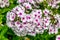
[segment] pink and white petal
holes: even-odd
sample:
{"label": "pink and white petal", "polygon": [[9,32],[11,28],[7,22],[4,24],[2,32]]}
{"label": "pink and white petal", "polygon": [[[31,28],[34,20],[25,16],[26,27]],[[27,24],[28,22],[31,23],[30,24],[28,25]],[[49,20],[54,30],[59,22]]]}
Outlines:
{"label": "pink and white petal", "polygon": [[55,28],[54,31],[55,34],[59,33],[58,32],[58,28]]}
{"label": "pink and white petal", "polygon": [[25,14],[21,9],[17,14],[18,17],[22,17],[26,15]]}
{"label": "pink and white petal", "polygon": [[22,3],[26,1],[24,0],[18,0],[18,3]]}
{"label": "pink and white petal", "polygon": [[48,9],[45,9],[44,11],[43,9],[43,13],[46,15],[44,16],[48,16],[49,13],[50,15],[50,11]]}
{"label": "pink and white petal", "polygon": [[35,36],[36,36],[36,32],[32,32],[34,31],[30,32],[29,31],[28,35]]}
{"label": "pink and white petal", "polygon": [[16,21],[15,24],[16,27],[18,27],[22,24],[18,21]]}
{"label": "pink and white petal", "polygon": [[6,24],[7,22],[8,27],[12,28],[14,25],[13,26],[12,22],[8,22],[7,20]]}
{"label": "pink and white petal", "polygon": [[56,38],[56,40],[60,40],[60,35],[57,35]]}
{"label": "pink and white petal", "polygon": [[27,20],[25,16],[23,16],[22,18],[21,16],[21,21],[24,22],[28,21]]}
{"label": "pink and white petal", "polygon": [[23,6],[27,9],[32,9],[32,8],[31,4],[27,3],[24,3]]}
{"label": "pink and white petal", "polygon": [[15,19],[16,15],[15,13],[11,12],[10,15],[10,20],[13,21]]}
{"label": "pink and white petal", "polygon": [[34,1],[34,0],[26,0],[32,4],[36,3]]}

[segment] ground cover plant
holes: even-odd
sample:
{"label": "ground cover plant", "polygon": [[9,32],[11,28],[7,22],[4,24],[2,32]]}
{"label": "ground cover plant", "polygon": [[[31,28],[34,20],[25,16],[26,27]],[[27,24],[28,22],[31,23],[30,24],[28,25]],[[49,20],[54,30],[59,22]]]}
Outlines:
{"label": "ground cover plant", "polygon": [[1,0],[0,3],[0,40],[60,40],[60,0]]}

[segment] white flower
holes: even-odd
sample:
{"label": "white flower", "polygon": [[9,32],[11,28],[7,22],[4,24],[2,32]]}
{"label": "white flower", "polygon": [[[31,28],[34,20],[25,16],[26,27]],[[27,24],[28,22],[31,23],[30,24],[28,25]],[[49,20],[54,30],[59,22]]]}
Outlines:
{"label": "white flower", "polygon": [[42,15],[42,10],[40,9],[38,10],[36,10],[36,11],[38,15]]}
{"label": "white flower", "polygon": [[54,4],[53,3],[52,8],[55,8],[57,6]]}
{"label": "white flower", "polygon": [[28,32],[32,32],[36,26],[35,24],[31,23],[27,23],[25,28],[26,28]]}
{"label": "white flower", "polygon": [[22,3],[26,1],[24,0],[18,0],[18,3]]}
{"label": "white flower", "polygon": [[25,16],[23,16],[22,18],[21,16],[21,21],[24,22],[28,21],[27,20]]}
{"label": "white flower", "polygon": [[35,32],[38,34],[43,34],[44,30],[45,29],[39,28],[35,28]]}
{"label": "white flower", "polygon": [[0,5],[1,8],[4,8],[5,6],[5,4],[3,0]]}
{"label": "white flower", "polygon": [[31,4],[27,3],[23,3],[23,6],[27,9],[32,9],[32,8]]}
{"label": "white flower", "polygon": [[36,0],[37,3],[40,3],[44,1],[45,0]]}
{"label": "white flower", "polygon": [[9,21],[6,22],[9,27],[12,28],[14,26],[13,23],[14,22],[7,22]]}
{"label": "white flower", "polygon": [[27,22],[32,22],[33,20],[33,19],[30,14],[27,14],[26,17]]}
{"label": "white flower", "polygon": [[17,11],[17,17],[21,17],[20,18],[24,16],[25,14],[21,9],[18,13]]}
{"label": "white flower", "polygon": [[38,23],[41,21],[37,18],[36,18],[32,21],[37,24]]}
{"label": "white flower", "polygon": [[32,4],[35,4],[34,0],[26,0]]}
{"label": "white flower", "polygon": [[10,20],[13,21],[15,19],[16,15],[15,13],[11,12],[10,15]]}
{"label": "white flower", "polygon": [[49,17],[45,17],[47,18],[43,18],[45,19],[43,20],[45,25],[48,26],[50,23],[50,18]]}
{"label": "white flower", "polygon": [[55,34],[53,33],[57,34],[58,32],[58,28],[54,28],[54,26],[52,25],[50,25],[49,30],[49,34]]}
{"label": "white flower", "polygon": [[20,26],[22,24],[18,21],[16,21],[15,24],[16,27]]}
{"label": "white flower", "polygon": [[51,5],[52,8],[56,8],[57,7],[58,9],[58,5],[56,4],[60,3],[60,0],[52,0],[49,2],[47,1],[50,7]]}
{"label": "white flower", "polygon": [[33,32],[29,32],[28,35],[35,36],[36,36],[36,32],[32,31]]}
{"label": "white flower", "polygon": [[19,6],[23,12],[25,12],[25,8],[21,5],[19,5]]}
{"label": "white flower", "polygon": [[8,21],[9,19],[10,21],[10,12],[8,12],[6,17]]}
{"label": "white flower", "polygon": [[50,15],[50,11],[48,9],[45,9],[44,11],[43,9],[43,13],[46,15],[44,16],[48,16],[49,13]]}
{"label": "white flower", "polygon": [[27,34],[27,30],[25,29],[21,30],[21,31],[17,29],[14,29],[14,33],[18,36],[26,36]]}
{"label": "white flower", "polygon": [[32,18],[38,17],[36,16],[39,14],[36,14],[36,10],[33,10],[31,13]]}
{"label": "white flower", "polygon": [[54,34],[54,29],[52,25],[50,25],[49,28],[49,32],[47,33],[51,34]]}
{"label": "white flower", "polygon": [[55,28],[54,31],[55,34],[59,33],[58,32],[58,28]]}
{"label": "white flower", "polygon": [[9,5],[9,0],[0,0],[0,7],[3,8],[6,6],[8,7]]}
{"label": "white flower", "polygon": [[56,40],[60,40],[60,35],[57,35],[56,38]]}

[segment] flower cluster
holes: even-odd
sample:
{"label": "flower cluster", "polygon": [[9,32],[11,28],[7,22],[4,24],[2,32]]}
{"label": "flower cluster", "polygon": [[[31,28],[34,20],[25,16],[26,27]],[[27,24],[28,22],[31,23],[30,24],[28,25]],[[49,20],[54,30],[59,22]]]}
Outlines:
{"label": "flower cluster", "polygon": [[9,0],[0,0],[0,7],[3,8],[6,6],[8,7],[9,5]]}
{"label": "flower cluster", "polygon": [[51,6],[53,8],[54,8],[58,9],[59,7],[58,3],[60,3],[60,0],[47,0],[47,1],[50,7]]}
{"label": "flower cluster", "polygon": [[[57,15],[52,15],[52,11],[51,10],[49,10],[46,8],[44,10],[41,10],[41,9],[36,9],[37,8],[33,9],[31,4],[35,4],[36,3],[43,2],[40,0],[37,1],[37,0],[34,1],[33,0],[18,0],[18,3],[20,3],[21,5],[19,5],[12,9],[10,12],[8,12],[6,17],[7,18],[7,21],[6,22],[9,27],[12,28],[12,30],[15,32],[16,35],[18,35],[18,36],[26,36],[27,35],[35,36],[37,33],[43,34],[44,30],[46,30],[46,29],[50,31],[48,32],[49,34],[54,34],[54,33],[57,34],[58,33],[58,29],[60,25],[59,24],[60,24],[59,18],[60,19],[60,15],[57,14]],[[28,10],[33,10],[30,13],[28,12],[29,14],[26,13],[26,11],[28,11]],[[52,19],[54,20],[54,23],[51,22]],[[36,2],[35,1],[36,1]]]}

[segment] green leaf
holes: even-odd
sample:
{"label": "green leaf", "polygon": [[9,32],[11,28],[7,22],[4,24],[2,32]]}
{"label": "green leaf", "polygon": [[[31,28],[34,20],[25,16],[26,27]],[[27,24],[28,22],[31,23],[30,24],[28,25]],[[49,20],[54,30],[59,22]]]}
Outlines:
{"label": "green leaf", "polygon": [[0,34],[1,35],[3,35],[7,32],[8,28],[6,25],[4,26],[3,26],[1,31]]}

